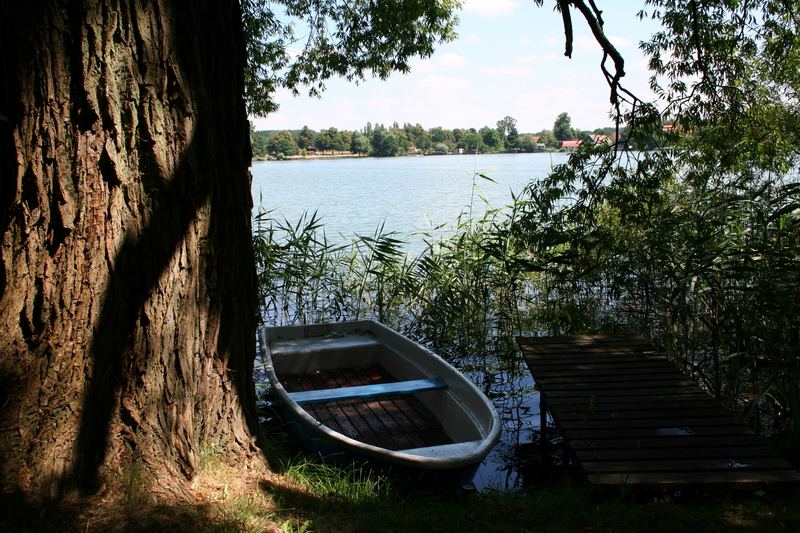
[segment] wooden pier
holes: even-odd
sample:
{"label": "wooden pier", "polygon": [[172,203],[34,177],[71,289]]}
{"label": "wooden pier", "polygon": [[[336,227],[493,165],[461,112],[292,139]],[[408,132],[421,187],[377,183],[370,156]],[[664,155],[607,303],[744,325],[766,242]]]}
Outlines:
{"label": "wooden pier", "polygon": [[636,485],[751,484],[800,481],[800,473],[768,446],[765,440],[755,434],[642,338],[623,336],[582,336],[578,337],[518,337],[517,341],[539,389],[543,420],[547,410],[563,434],[566,444],[577,460],[590,482],[603,485],[624,484]]}

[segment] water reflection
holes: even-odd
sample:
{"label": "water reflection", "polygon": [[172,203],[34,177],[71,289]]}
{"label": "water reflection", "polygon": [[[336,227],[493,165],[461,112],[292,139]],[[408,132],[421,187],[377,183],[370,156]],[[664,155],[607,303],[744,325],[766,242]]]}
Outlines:
{"label": "water reflection", "polygon": [[540,424],[539,393],[529,370],[513,344],[509,342],[506,346],[489,355],[462,360],[450,360],[481,389],[493,403],[502,421],[501,437],[497,445],[480,466],[473,481],[479,491],[494,490],[505,492],[522,489],[528,486],[546,482],[562,475],[565,467],[569,467],[571,463],[564,456],[563,440],[551,426],[552,420],[548,417],[547,443],[544,449],[540,444]]}

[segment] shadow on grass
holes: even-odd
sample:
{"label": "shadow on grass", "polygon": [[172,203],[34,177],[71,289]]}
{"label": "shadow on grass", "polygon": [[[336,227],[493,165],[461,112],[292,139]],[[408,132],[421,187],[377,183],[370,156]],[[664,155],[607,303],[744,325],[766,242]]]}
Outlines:
{"label": "shadow on grass", "polygon": [[[800,488],[771,486],[761,490],[689,489],[642,492],[623,487],[602,490],[583,482],[575,466],[554,468],[561,453],[555,445],[550,451],[556,453],[551,464],[525,460],[527,471],[523,473],[530,484],[524,492],[512,493],[495,492],[450,494],[435,494],[393,481],[387,489],[371,496],[354,496],[330,489],[335,483],[330,480],[303,480],[303,469],[297,466],[314,465],[316,460],[303,455],[279,423],[265,431],[269,438],[265,449],[272,460],[273,469],[281,474],[278,482],[262,481],[258,486],[276,502],[281,520],[290,520],[294,524],[310,523],[313,531],[540,531],[544,532],[587,531],[639,532],[682,531],[726,532],[731,531],[800,531]],[[347,469],[330,469],[335,479],[353,475]],[[533,444],[522,452],[538,457],[540,453]]]}
{"label": "shadow on grass", "polygon": [[643,494],[630,491],[601,491],[592,486],[565,481],[522,493],[513,494],[492,492],[441,496],[396,490],[381,498],[358,501],[325,497],[278,484],[263,482],[260,486],[281,506],[281,520],[290,520],[296,524],[310,522],[314,531],[349,531],[353,532],[392,531],[449,531],[470,532],[499,531],[507,532],[524,531],[558,532],[567,531],[651,532],[672,531],[701,531],[705,533],[739,531],[800,531],[800,512],[795,502],[800,501],[800,489],[774,489],[766,493],[762,491],[728,492],[724,491],[706,492]]}
{"label": "shadow on grass", "polygon": [[29,505],[20,493],[0,495],[0,531],[41,533],[60,532],[102,532],[106,531],[127,532],[239,532],[247,529],[244,520],[238,517],[221,515],[210,504],[198,505],[181,504],[169,505],[140,502],[122,502],[108,503],[96,498],[86,498],[70,503],[63,501],[56,505]]}
{"label": "shadow on grass", "polygon": [[[770,489],[766,492],[706,492],[684,493],[679,498],[668,494],[644,496],[630,492],[601,492],[591,487],[567,482],[516,494],[491,493],[439,496],[398,489],[378,498],[356,500],[317,494],[281,476],[261,479],[255,490],[265,506],[239,513],[233,508],[222,509],[219,503],[162,505],[143,500],[108,503],[100,499],[88,499],[51,506],[30,506],[19,493],[0,496],[0,531],[19,532],[135,531],[216,532],[263,531],[287,526],[289,531],[299,531],[306,525],[310,531],[399,531],[500,531],[517,532],[606,531],[620,532],[701,531],[705,533],[739,531],[800,531],[800,489]],[[254,524],[249,518],[259,514],[268,521]]]}

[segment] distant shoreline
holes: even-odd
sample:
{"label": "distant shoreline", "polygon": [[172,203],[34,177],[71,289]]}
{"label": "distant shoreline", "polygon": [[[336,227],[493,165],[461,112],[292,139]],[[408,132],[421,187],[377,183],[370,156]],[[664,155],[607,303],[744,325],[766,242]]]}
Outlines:
{"label": "distant shoreline", "polygon": [[[301,155],[287,156],[280,159],[272,157],[270,158],[253,158],[253,162],[278,161],[314,160],[335,159],[359,159],[366,158],[389,159],[400,157],[436,157],[466,155],[475,155],[474,153],[452,154],[453,153],[443,154],[410,154],[391,156],[377,156],[362,154],[345,153],[347,154],[331,154]],[[498,152],[481,153],[477,155],[512,155],[534,153],[565,153],[557,151],[545,150],[544,151],[528,152]]]}
{"label": "distant shoreline", "polygon": [[281,159],[275,158],[253,158],[253,161],[279,161],[302,160],[329,159],[359,158],[365,158],[371,156],[351,153],[346,153],[344,154],[328,154],[302,155],[286,156]]}

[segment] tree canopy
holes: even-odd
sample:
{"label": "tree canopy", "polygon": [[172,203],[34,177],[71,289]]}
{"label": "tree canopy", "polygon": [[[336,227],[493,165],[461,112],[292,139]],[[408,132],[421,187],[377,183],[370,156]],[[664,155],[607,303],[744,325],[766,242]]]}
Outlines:
{"label": "tree canopy", "polygon": [[[243,23],[247,39],[247,54],[245,76],[245,94],[249,114],[264,115],[276,109],[273,95],[278,88],[287,88],[296,93],[304,89],[312,95],[319,95],[324,88],[325,81],[334,76],[340,76],[352,81],[359,81],[370,75],[384,80],[393,72],[408,72],[410,59],[416,56],[427,57],[433,53],[435,45],[455,38],[457,0],[383,0],[378,2],[367,0],[322,0],[314,2],[303,0],[242,0]],[[301,50],[294,49],[298,42]]]}
{"label": "tree canopy", "polygon": [[[420,124],[403,123],[402,128],[396,121],[388,128],[381,124],[373,125],[369,123],[359,131],[337,130],[334,126],[317,132],[304,125],[301,130],[263,131],[254,131],[252,127],[250,133],[253,157],[257,159],[264,159],[281,154],[285,156],[292,155],[315,148],[321,151],[348,152],[359,155],[393,156],[406,155],[411,152],[415,154],[446,153],[477,150],[481,153],[509,153],[532,152],[560,148],[550,130],[543,130],[538,134],[544,146],[533,142],[532,133],[520,135],[516,128],[516,119],[507,116],[497,122],[497,129],[486,125],[478,130],[446,129],[438,126],[427,130]],[[614,128],[598,128],[595,133],[610,134]],[[377,130],[382,130],[377,139],[375,135]],[[393,139],[387,142],[387,135]],[[580,134],[590,135],[588,131]],[[471,134],[477,133],[477,138]]]}
{"label": "tree canopy", "polygon": [[568,113],[562,111],[555,120],[553,127],[553,133],[556,139],[560,141],[574,138],[574,131],[571,122],[571,118]]}
{"label": "tree canopy", "polygon": [[609,145],[586,143],[548,178],[529,186],[526,205],[510,230],[518,240],[520,268],[542,273],[543,296],[554,333],[617,329],[631,330],[650,336],[710,390],[733,408],[746,413],[755,428],[766,426],[787,454],[800,459],[800,367],[797,362],[800,321],[800,254],[796,251],[800,227],[800,185],[797,180],[800,157],[800,4],[778,0],[648,0],[639,15],[657,20],[662,28],[641,46],[649,60],[656,99],[648,102],[624,88],[624,59],[604,35],[602,15],[594,2],[569,0],[559,3],[565,21],[566,55],[571,54],[572,18],[576,12],[587,22],[605,55],[602,67],[609,83],[610,101],[627,134]]}
{"label": "tree canopy", "polygon": [[298,154],[298,146],[292,133],[286,130],[281,131],[277,132],[270,138],[269,147],[270,152],[287,156]]}

